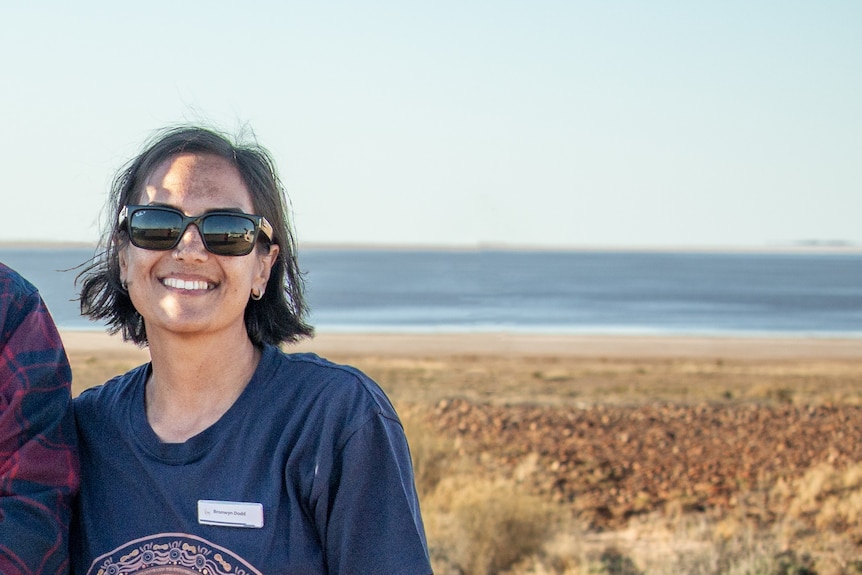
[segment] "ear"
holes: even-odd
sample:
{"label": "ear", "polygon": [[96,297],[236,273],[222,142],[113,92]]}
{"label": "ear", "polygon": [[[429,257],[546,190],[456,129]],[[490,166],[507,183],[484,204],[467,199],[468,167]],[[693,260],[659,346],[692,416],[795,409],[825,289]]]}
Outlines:
{"label": "ear", "polygon": [[119,277],[121,284],[125,284],[126,280],[127,270],[128,266],[127,257],[127,248],[123,248],[118,250]]}
{"label": "ear", "polygon": [[258,289],[259,293],[265,293],[272,268],[277,260],[279,253],[279,246],[276,244],[270,244],[268,253],[263,254],[258,252],[258,259],[259,265],[256,277],[254,278],[253,285]]}

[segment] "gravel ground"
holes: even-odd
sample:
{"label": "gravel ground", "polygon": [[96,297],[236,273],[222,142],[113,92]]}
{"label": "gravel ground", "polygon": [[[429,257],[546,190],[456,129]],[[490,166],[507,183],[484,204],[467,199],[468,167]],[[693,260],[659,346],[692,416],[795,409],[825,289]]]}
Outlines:
{"label": "gravel ground", "polygon": [[727,511],[743,503],[741,498],[770,487],[780,478],[798,478],[812,466],[825,461],[839,468],[862,459],[862,408],[857,406],[731,405],[683,405],[661,404],[632,407],[595,406],[583,408],[518,405],[500,406],[455,399],[439,401],[436,406],[423,408],[425,421],[460,446],[461,453],[471,455],[488,471],[530,481],[532,489],[569,506],[594,528],[619,528],[635,515],[665,509],[671,503],[687,511],[708,510]]}

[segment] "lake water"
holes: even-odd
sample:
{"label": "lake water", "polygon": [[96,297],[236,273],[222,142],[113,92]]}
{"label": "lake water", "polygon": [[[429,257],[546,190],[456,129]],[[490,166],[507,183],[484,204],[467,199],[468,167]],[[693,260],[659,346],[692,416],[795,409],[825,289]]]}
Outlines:
{"label": "lake water", "polygon": [[[308,249],[301,251],[300,265],[306,273],[307,295],[312,309],[310,321],[320,331],[365,332],[462,332],[495,331],[576,334],[626,334],[862,337],[862,253],[748,253],[605,251],[402,250]],[[65,271],[86,261],[93,254],[90,248],[0,248],[0,260],[19,271],[39,288],[59,326],[68,329],[104,329],[79,315],[74,282],[76,271]]]}

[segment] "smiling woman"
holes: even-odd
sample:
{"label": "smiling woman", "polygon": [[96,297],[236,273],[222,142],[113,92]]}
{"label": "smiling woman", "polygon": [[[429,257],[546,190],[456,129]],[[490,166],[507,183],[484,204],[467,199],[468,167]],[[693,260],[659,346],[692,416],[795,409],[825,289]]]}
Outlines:
{"label": "smiling woman", "polygon": [[[95,320],[107,320],[109,333],[121,332],[125,338],[142,345],[148,343],[146,324],[130,299],[120,276],[120,252],[127,250],[129,242],[143,250],[172,250],[179,247],[181,232],[195,231],[196,237],[218,255],[228,254],[203,237],[212,229],[225,230],[225,224],[214,217],[224,212],[254,224],[262,245],[277,246],[278,252],[270,270],[269,283],[273,288],[257,292],[260,302],[247,308],[246,327],[252,342],[276,344],[312,335],[312,328],[304,322],[306,310],[301,273],[298,268],[294,236],[287,218],[286,201],[275,166],[266,150],[256,145],[234,146],[228,139],[213,131],[183,127],[159,133],[145,151],[129,163],[115,178],[108,201],[104,235],[101,244],[105,251],[82,273],[81,312]],[[216,205],[214,196],[205,211],[190,217],[176,206],[160,202],[158,195],[183,194],[200,195],[199,201],[219,192],[229,195],[239,193],[240,197],[223,198],[228,204]],[[245,255],[251,250],[246,246],[231,250],[232,255]]]}
{"label": "smiling woman", "polygon": [[[82,274],[81,310],[90,317],[107,320],[108,330],[149,349],[151,361],[79,396],[74,402],[84,471],[72,551],[77,573],[94,573],[109,565],[116,574],[169,565],[183,572],[310,573],[378,572],[431,573],[408,447],[399,418],[381,388],[360,371],[307,354],[285,354],[278,346],[310,335],[294,241],[285,210],[286,202],[273,164],[262,147],[235,145],[218,133],[194,126],[165,131],[116,178],[109,204],[110,218],[101,255]],[[216,518],[214,510],[253,510],[254,521]],[[157,544],[196,553],[152,553]],[[205,558],[215,549],[227,560],[215,565]],[[135,509],[118,524],[117,509]],[[127,558],[148,556],[144,564]]]}

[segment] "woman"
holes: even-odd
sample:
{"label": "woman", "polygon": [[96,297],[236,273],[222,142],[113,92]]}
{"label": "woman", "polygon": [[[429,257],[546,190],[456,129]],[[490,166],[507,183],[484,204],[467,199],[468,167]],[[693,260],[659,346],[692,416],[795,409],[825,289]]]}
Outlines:
{"label": "woman", "polygon": [[81,310],[93,319],[107,320],[110,331],[149,349],[152,361],[83,394],[74,400],[82,460],[82,483],[72,561],[77,574],[120,574],[137,572],[230,574],[337,573],[431,573],[406,439],[396,413],[379,387],[358,370],[333,364],[311,354],[285,354],[277,346],[309,335],[294,242],[278,177],[268,153],[258,146],[237,146],[216,131],[183,126],[163,132],[116,177],[110,198],[103,255],[82,273]]}

